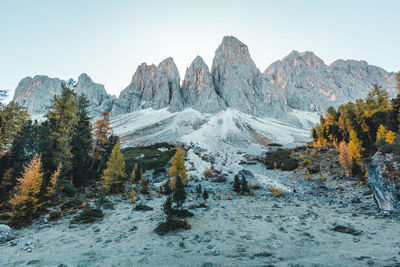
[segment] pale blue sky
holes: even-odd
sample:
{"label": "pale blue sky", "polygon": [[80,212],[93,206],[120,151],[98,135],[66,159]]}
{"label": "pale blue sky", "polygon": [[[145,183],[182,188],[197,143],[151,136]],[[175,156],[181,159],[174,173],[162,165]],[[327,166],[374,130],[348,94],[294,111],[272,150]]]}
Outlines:
{"label": "pale blue sky", "polygon": [[252,57],[261,72],[271,63],[285,56],[293,50],[314,52],[328,64],[337,59],[362,59],[391,71],[400,71],[400,1],[344,0],[321,1],[291,0],[264,0],[226,1],[222,0],[170,1],[75,0],[0,0],[0,89],[8,89],[12,94],[19,81],[25,77],[40,74],[67,79],[71,77],[76,79],[80,73],[85,72],[96,82],[104,84],[108,92],[116,95],[128,85],[138,65],[143,62],[157,64],[166,57],[173,57],[178,67],[181,77],[196,55],[202,56],[210,68],[215,50],[225,35],[234,35],[248,46]]}

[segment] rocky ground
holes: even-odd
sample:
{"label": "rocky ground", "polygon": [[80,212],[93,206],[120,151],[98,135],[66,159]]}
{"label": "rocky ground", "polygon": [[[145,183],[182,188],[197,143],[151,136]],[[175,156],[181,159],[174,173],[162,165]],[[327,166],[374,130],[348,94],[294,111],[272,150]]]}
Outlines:
{"label": "rocky ground", "polygon": [[[15,239],[0,246],[0,266],[182,266],[357,266],[400,266],[400,220],[396,218],[380,215],[368,188],[358,184],[351,186],[351,181],[340,180],[340,188],[336,179],[328,177],[323,182],[316,176],[307,181],[304,176],[288,172],[265,170],[266,175],[281,182],[285,189],[283,198],[276,198],[270,193],[267,186],[253,191],[253,195],[239,196],[232,193],[230,183],[214,183],[207,181],[201,181],[202,186],[212,192],[206,208],[197,208],[190,210],[196,214],[188,220],[193,228],[170,233],[164,236],[159,236],[152,230],[165,218],[160,208],[165,197],[157,198],[155,190],[148,199],[142,196],[142,202],[155,209],[146,212],[133,210],[134,205],[127,202],[119,196],[111,197],[114,204],[114,210],[104,210],[105,214],[103,220],[89,224],[69,224],[73,215],[67,216],[58,221],[50,222],[42,221],[22,230],[17,230]],[[187,207],[203,201],[195,198],[194,187],[197,183],[192,183],[187,187],[188,195]],[[261,168],[260,164],[245,167],[248,168]],[[221,200],[213,199],[217,194],[221,194]],[[233,200],[227,200],[228,195],[232,196]],[[249,178],[250,182],[259,182]]]}

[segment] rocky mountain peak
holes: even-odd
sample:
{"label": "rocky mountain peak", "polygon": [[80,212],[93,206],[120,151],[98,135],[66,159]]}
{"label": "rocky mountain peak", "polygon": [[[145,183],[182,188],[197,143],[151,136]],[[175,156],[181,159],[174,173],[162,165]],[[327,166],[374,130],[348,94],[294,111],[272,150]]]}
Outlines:
{"label": "rocky mountain peak", "polygon": [[214,113],[222,109],[226,108],[224,101],[219,97],[215,91],[213,80],[208,68],[203,59],[198,55],[193,61],[190,66],[186,71],[185,77],[182,86],[182,96],[185,107],[189,107],[204,113]]}
{"label": "rocky mountain peak", "polygon": [[301,52],[301,53],[295,50],[293,50],[288,56],[284,57],[282,61],[286,61],[287,62],[293,66],[300,65],[305,65],[311,68],[317,68],[317,67],[325,64],[323,60],[310,51]]}
{"label": "rocky mountain peak", "polygon": [[337,107],[341,104],[360,98],[364,98],[372,88],[372,84],[379,84],[389,92],[389,95],[394,95],[394,75],[378,67],[370,65],[365,61],[347,60],[338,60],[327,66],[321,59],[311,52],[300,53],[295,50],[285,57],[271,64],[264,72],[266,76],[272,83],[276,84],[283,93],[287,103],[291,108],[309,111],[315,111],[323,115],[330,106]]}
{"label": "rocky mountain peak", "polygon": [[280,93],[274,85],[268,82],[265,76],[260,72],[251,58],[247,46],[234,37],[229,36],[223,38],[222,44],[216,50],[211,72],[213,79],[216,92],[224,101],[228,107],[231,107],[243,112],[260,116],[268,116],[273,117],[277,114],[283,111],[284,107],[283,99],[279,95]]}
{"label": "rocky mountain peak", "polygon": [[93,81],[86,73],[82,73],[79,77],[74,90],[75,90],[78,95],[83,94],[87,96],[90,104],[92,107],[96,107],[100,105],[107,97],[108,96],[106,91],[103,85],[93,82]]}

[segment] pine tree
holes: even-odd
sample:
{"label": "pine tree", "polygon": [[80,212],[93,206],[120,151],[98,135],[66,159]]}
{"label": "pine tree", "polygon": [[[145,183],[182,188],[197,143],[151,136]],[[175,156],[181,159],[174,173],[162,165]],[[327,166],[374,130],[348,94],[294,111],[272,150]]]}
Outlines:
{"label": "pine tree", "polygon": [[176,180],[176,185],[175,183],[176,188],[173,194],[173,200],[176,204],[177,209],[181,209],[182,205],[185,201],[187,196],[184,186],[179,175],[178,175],[175,180]]}
{"label": "pine tree", "polygon": [[[109,135],[111,134],[111,129],[109,123],[110,118],[110,114],[106,111],[102,112],[102,118],[97,120],[93,131],[94,142],[92,160],[92,165],[90,169],[95,170],[97,165],[99,164],[107,145]],[[98,168],[96,172],[99,172]]]}
{"label": "pine tree", "polygon": [[50,178],[49,184],[47,188],[48,197],[51,199],[54,204],[57,200],[59,196],[59,179],[61,172],[62,166],[61,162],[58,166],[57,170],[54,172]]}
{"label": "pine tree", "polygon": [[73,155],[71,149],[71,141],[74,127],[76,120],[75,116],[76,102],[76,93],[63,81],[61,95],[59,96],[55,95],[50,106],[45,116],[48,120],[49,124],[51,145],[50,143],[51,162],[50,171],[52,172],[57,169],[59,163],[62,162],[63,166],[62,172],[62,176],[68,179],[72,178],[73,162]]}
{"label": "pine tree", "polygon": [[172,168],[168,171],[169,175],[169,177],[176,177],[179,175],[181,178],[183,184],[186,184],[187,176],[183,158],[182,153],[180,149],[177,149],[172,161]]}
{"label": "pine tree", "polygon": [[170,196],[169,195],[163,205],[162,209],[166,216],[166,220],[168,223],[172,221],[173,217],[173,215],[172,200]]}
{"label": "pine tree", "polygon": [[92,143],[92,137],[90,119],[88,113],[89,102],[85,96],[83,95],[78,97],[75,113],[76,122],[75,123],[71,143],[71,151],[73,155],[73,182],[76,187],[83,184],[87,178],[90,166],[89,161],[89,153],[91,149]]}
{"label": "pine tree", "polygon": [[201,184],[198,184],[196,187],[196,197],[198,198],[201,194],[202,193],[202,189]]}
{"label": "pine tree", "polygon": [[20,133],[23,127],[26,123],[29,118],[29,116],[25,109],[18,104],[13,101],[8,104],[4,106],[0,104],[0,155],[1,157],[5,151],[9,149],[15,137],[19,133]]}
{"label": "pine tree", "polygon": [[162,188],[163,188],[163,192],[164,194],[169,195],[171,192],[171,186],[170,179],[167,179],[167,181],[163,183]]}
{"label": "pine tree", "polygon": [[0,197],[1,195],[0,201],[2,202],[3,199],[1,198],[7,199],[8,195],[9,190],[10,191],[14,184],[13,174],[13,170],[10,168],[4,172],[0,185],[0,193],[1,191]]}
{"label": "pine tree", "polygon": [[207,200],[209,197],[209,195],[206,189],[204,189],[202,196],[205,202],[207,202]]}
{"label": "pine tree", "polygon": [[241,192],[241,185],[238,175],[235,175],[234,179],[233,190],[234,192],[239,193]]}
{"label": "pine tree", "polygon": [[351,170],[353,165],[352,162],[353,162],[349,152],[348,147],[345,142],[346,141],[342,141],[339,146],[339,161],[345,172],[346,176],[350,176],[351,174]]}
{"label": "pine tree", "polygon": [[248,185],[248,183],[244,175],[243,174],[241,181],[241,192],[242,194],[247,193],[251,192],[250,191]]}
{"label": "pine tree", "polygon": [[113,134],[111,134],[108,138],[107,142],[100,161],[98,164],[97,171],[95,172],[100,173],[106,168],[106,163],[108,160],[111,154],[112,150],[119,140],[119,137]]}
{"label": "pine tree", "polygon": [[125,176],[125,162],[122,154],[120,150],[120,145],[119,140],[114,147],[110,156],[106,164],[107,168],[104,169],[101,181],[102,188],[104,191],[119,192],[121,191],[122,181]]}
{"label": "pine tree", "polygon": [[29,223],[32,221],[32,217],[36,212],[38,205],[38,197],[40,192],[42,181],[43,175],[41,171],[41,160],[39,156],[35,154],[32,159],[30,163],[25,167],[22,177],[18,179],[18,184],[15,193],[11,197],[9,202],[12,208],[13,219],[14,223]]}

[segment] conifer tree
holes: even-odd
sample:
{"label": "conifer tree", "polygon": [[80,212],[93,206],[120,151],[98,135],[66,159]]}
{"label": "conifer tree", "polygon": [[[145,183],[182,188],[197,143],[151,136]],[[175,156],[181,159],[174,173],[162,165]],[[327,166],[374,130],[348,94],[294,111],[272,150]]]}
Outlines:
{"label": "conifer tree", "polygon": [[381,124],[378,129],[377,133],[376,134],[376,139],[377,141],[381,139],[385,139],[386,134],[387,130],[386,127]]}
{"label": "conifer tree", "polygon": [[136,181],[138,166],[136,162],[135,164],[131,174],[131,178],[130,182],[133,183],[137,182],[137,179]]}
{"label": "conifer tree", "polygon": [[55,95],[45,117],[48,119],[50,131],[50,138],[51,142],[50,146],[51,158],[50,156],[51,162],[50,171],[52,172],[57,169],[59,163],[62,162],[63,166],[62,172],[62,176],[68,179],[72,178],[73,162],[73,155],[71,149],[71,140],[74,127],[76,120],[75,116],[76,100],[76,93],[63,81],[61,95],[59,96]]}
{"label": "conifer tree", "polygon": [[76,121],[74,126],[71,143],[71,151],[73,155],[73,182],[76,187],[83,184],[88,175],[88,171],[90,167],[89,158],[89,153],[91,149],[92,143],[92,137],[90,119],[88,113],[89,102],[85,96],[83,95],[78,97],[75,111],[75,115]]}
{"label": "conifer tree", "polygon": [[181,209],[182,205],[186,199],[187,195],[183,184],[179,175],[176,178],[176,182],[175,184],[176,188],[173,194],[173,200],[176,204],[177,209]]}
{"label": "conifer tree", "polygon": [[97,168],[97,173],[101,173],[104,168],[106,168],[106,163],[108,160],[111,154],[112,150],[116,144],[118,141],[119,143],[119,137],[113,134],[111,134],[108,138],[107,142],[100,161]]}
{"label": "conifer tree", "polygon": [[163,193],[169,195],[171,192],[171,186],[170,179],[167,179],[167,181],[163,183],[162,187],[163,189]]}
{"label": "conifer tree", "polygon": [[101,184],[104,191],[120,192],[122,184],[122,181],[125,176],[125,162],[122,154],[120,150],[120,145],[119,140],[114,147],[110,156],[106,164],[106,169],[104,169],[101,181]]}
{"label": "conifer tree", "polygon": [[3,199],[1,198],[7,199],[8,195],[9,190],[10,191],[14,184],[13,174],[13,170],[10,168],[4,172],[0,185],[0,197],[1,195],[0,201],[2,202]]}
{"label": "conifer tree", "polygon": [[31,223],[32,217],[36,212],[38,205],[39,195],[41,187],[43,175],[41,171],[41,160],[39,156],[35,154],[29,164],[25,166],[25,168],[21,178],[17,179],[18,183],[15,193],[11,197],[9,202],[12,207],[13,219],[14,223]]}
{"label": "conifer tree", "polygon": [[8,104],[4,106],[0,104],[0,158],[4,153],[5,151],[9,149],[15,137],[22,129],[25,124],[29,118],[29,116],[25,109],[15,102],[13,101]]}
{"label": "conifer tree", "polygon": [[357,135],[355,131],[353,129],[350,133],[350,138],[348,146],[349,157],[353,160],[353,163],[361,167],[362,165],[362,160],[361,162],[362,157],[363,147],[362,148],[362,143],[357,137]]}
{"label": "conifer tree", "polygon": [[345,172],[346,177],[351,175],[351,170],[353,165],[352,162],[353,162],[349,152],[348,147],[345,142],[346,141],[342,141],[339,146],[339,161]]}
{"label": "conifer tree", "polygon": [[48,187],[47,185],[47,190],[48,196],[52,201],[54,203],[56,202],[59,196],[59,179],[61,172],[62,166],[61,162],[58,166],[57,170],[53,173],[51,177],[50,178]]}
{"label": "conifer tree", "polygon": [[198,184],[196,187],[196,197],[198,198],[202,193],[202,189],[201,184]]}
{"label": "conifer tree", "polygon": [[[96,168],[96,164],[98,165],[100,161],[101,160],[107,144],[109,135],[111,134],[111,129],[109,123],[110,118],[110,114],[106,111],[105,111],[103,112],[102,113],[102,118],[97,120],[95,125],[94,126],[93,135],[94,141],[93,152],[92,159],[93,157],[91,169],[95,170]],[[97,171],[99,171],[98,168]]]}
{"label": "conifer tree", "polygon": [[239,193],[241,192],[241,185],[238,175],[235,175],[234,179],[233,190],[234,192]]}
{"label": "conifer tree", "polygon": [[173,215],[172,200],[170,196],[169,195],[163,205],[162,209],[166,216],[166,220],[168,223],[172,221],[173,217]]}
{"label": "conifer tree", "polygon": [[250,192],[248,185],[248,183],[244,175],[243,174],[241,181],[241,192],[242,194]]}
{"label": "conifer tree", "polygon": [[183,184],[186,184],[187,175],[181,150],[178,148],[173,158],[172,163],[172,168],[168,171],[169,175],[169,177],[176,177],[179,175],[181,178]]}
{"label": "conifer tree", "polygon": [[209,197],[209,195],[206,189],[204,189],[202,196],[205,202],[207,202],[207,200]]}

